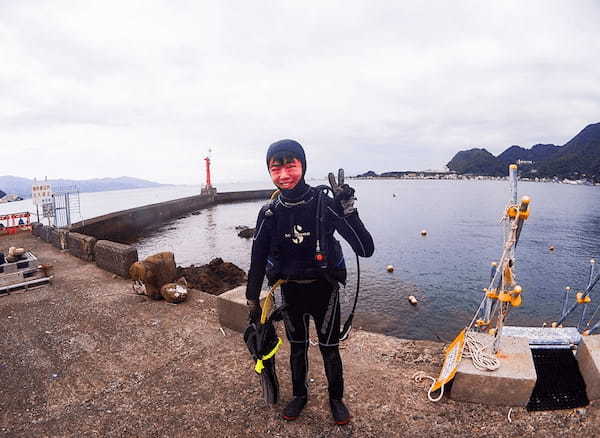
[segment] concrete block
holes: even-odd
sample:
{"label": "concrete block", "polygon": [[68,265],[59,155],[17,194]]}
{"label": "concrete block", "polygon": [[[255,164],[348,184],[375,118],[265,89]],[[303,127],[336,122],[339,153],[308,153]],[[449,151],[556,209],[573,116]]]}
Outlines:
{"label": "concrete block", "polygon": [[[246,289],[246,285],[244,284],[221,294],[217,298],[217,308],[219,320],[221,326],[243,333],[248,325],[248,308],[246,304],[246,299],[245,295]],[[265,290],[261,292],[261,304],[268,292]]]}
{"label": "concrete block", "polygon": [[43,224],[42,224],[38,222],[35,222],[31,224],[32,228],[32,234],[33,236],[40,237],[40,229],[43,228]]}
{"label": "concrete block", "polygon": [[38,229],[39,237],[44,241],[49,243],[50,242],[49,238],[50,239],[49,235],[50,227],[46,225],[44,225]]}
{"label": "concrete block", "polygon": [[589,336],[583,336],[579,344],[576,355],[580,371],[584,379],[586,386],[587,395],[590,400],[595,400],[600,399],[600,335],[593,335]]}
{"label": "concrete block", "polygon": [[[502,337],[499,354],[500,368],[494,371],[480,371],[474,367],[470,358],[463,358],[456,373],[450,395],[452,399],[459,401],[473,402],[491,405],[512,406],[526,406],[532,394],[537,378],[532,355],[527,338],[519,337]],[[485,345],[493,343],[493,336],[481,333],[472,334]]]}
{"label": "concrete block", "polygon": [[53,227],[48,229],[48,241],[56,248],[61,250],[66,249],[68,244],[67,239],[68,231]]}
{"label": "concrete block", "polygon": [[94,261],[94,248],[96,244],[97,239],[93,237],[77,233],[69,232],[67,238],[69,253],[79,258],[90,262]]}
{"label": "concrete block", "polygon": [[137,249],[132,246],[105,240],[99,240],[94,247],[94,254],[97,266],[103,269],[121,276],[125,278],[129,277],[128,271],[130,266],[134,263],[138,261],[138,256]]}

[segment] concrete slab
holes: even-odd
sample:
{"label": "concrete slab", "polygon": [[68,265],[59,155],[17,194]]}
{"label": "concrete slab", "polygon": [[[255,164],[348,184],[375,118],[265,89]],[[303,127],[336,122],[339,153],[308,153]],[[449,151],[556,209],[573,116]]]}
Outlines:
{"label": "concrete slab", "polygon": [[94,261],[94,249],[97,239],[93,237],[84,235],[79,233],[70,232],[67,237],[68,247],[71,254],[79,258],[89,262]]}
{"label": "concrete slab", "polygon": [[582,339],[577,349],[576,358],[578,362],[580,371],[586,384],[587,397],[591,400],[595,400],[600,399],[600,335],[592,335],[590,336],[582,336]]}
{"label": "concrete slab", "polygon": [[[220,325],[242,333],[248,325],[248,310],[245,297],[246,285],[244,284],[221,294],[217,298],[217,308]],[[261,304],[269,291],[265,290],[261,292]]]}
{"label": "concrete slab", "polygon": [[526,337],[531,347],[556,346],[570,346],[579,344],[582,336],[575,327],[563,327],[559,328],[545,327],[529,327],[505,326],[502,331],[503,336],[518,337]]}
{"label": "concrete slab", "polygon": [[56,248],[62,250],[68,247],[67,241],[68,231],[60,229],[54,227],[50,227],[48,231],[48,241]]}
{"label": "concrete slab", "polygon": [[138,261],[138,256],[137,249],[132,246],[110,241],[101,240],[96,242],[94,249],[94,254],[97,266],[108,271],[119,275],[124,278],[129,278],[129,269],[132,264]]}
{"label": "concrete slab", "polygon": [[32,225],[32,235],[38,237],[39,237],[41,228],[43,228],[43,224],[42,224],[38,222],[34,222],[30,225]]}
{"label": "concrete slab", "polygon": [[42,225],[44,226],[38,228],[37,231],[37,235],[44,241],[50,243],[49,237],[49,233],[50,227],[46,225]]}
{"label": "concrete slab", "polygon": [[[527,338],[522,337],[503,337],[501,343],[501,350],[498,356],[500,360],[500,368],[495,371],[482,371],[475,368],[472,363],[471,359],[463,357],[455,376],[450,395],[451,398],[458,401],[473,402],[491,405],[512,406],[526,406],[532,394],[537,378],[532,355]],[[481,342],[490,345],[493,341],[493,336],[481,333],[472,334]]]}

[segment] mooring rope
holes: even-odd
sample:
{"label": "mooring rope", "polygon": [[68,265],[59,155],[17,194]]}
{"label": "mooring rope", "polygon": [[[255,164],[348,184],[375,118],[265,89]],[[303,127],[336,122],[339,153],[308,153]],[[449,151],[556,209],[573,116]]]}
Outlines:
{"label": "mooring rope", "polygon": [[465,334],[465,346],[463,352],[463,357],[471,358],[474,366],[480,370],[487,371],[485,370],[494,371],[500,367],[500,363],[498,359],[490,350],[492,344],[487,345],[475,338],[471,332],[467,331]]}
{"label": "mooring rope", "polygon": [[427,394],[429,401],[434,402],[440,401],[443,396],[444,392],[444,385],[442,385],[440,389],[440,393],[438,397],[434,398],[431,395],[432,389],[435,384],[436,380],[434,377],[427,375],[422,371],[419,371],[414,374],[413,374],[412,378],[416,381],[415,382],[419,383],[425,378],[432,380],[432,383],[429,389]]}

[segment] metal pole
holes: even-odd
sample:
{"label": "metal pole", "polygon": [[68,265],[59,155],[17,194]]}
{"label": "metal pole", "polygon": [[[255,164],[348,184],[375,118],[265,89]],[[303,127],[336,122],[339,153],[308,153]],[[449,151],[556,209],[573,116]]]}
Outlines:
{"label": "metal pole", "polygon": [[65,198],[65,206],[66,226],[69,227],[70,227],[71,223],[70,214],[70,207],[69,196],[69,192],[68,192],[64,194]]}
{"label": "metal pole", "polygon": [[[493,300],[490,298],[486,297],[486,301],[484,309],[484,319],[486,322],[490,320],[492,310]],[[487,291],[491,291],[494,287],[494,278],[495,280],[498,264],[495,262],[491,262],[490,282],[490,286]]]}
{"label": "metal pole", "polygon": [[583,308],[582,312],[577,328],[579,331],[581,327],[582,327],[586,312],[588,303],[583,303]]}
{"label": "metal pole", "polygon": [[511,200],[512,204],[517,204],[517,165],[512,163],[509,167],[509,181],[511,192]]}
{"label": "metal pole", "polygon": [[565,295],[561,312],[561,318],[564,318],[566,315],[567,307],[568,303],[568,299],[569,293],[571,289],[568,285],[566,288],[565,286]]}

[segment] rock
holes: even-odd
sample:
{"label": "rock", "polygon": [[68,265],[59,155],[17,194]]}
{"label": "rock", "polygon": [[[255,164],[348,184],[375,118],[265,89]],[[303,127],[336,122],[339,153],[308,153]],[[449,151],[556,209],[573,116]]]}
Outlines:
{"label": "rock", "polygon": [[237,230],[242,230],[247,229],[250,227],[243,225],[239,225],[235,226],[236,231]]}
{"label": "rock", "polygon": [[201,266],[177,267],[177,276],[183,276],[187,281],[189,286],[217,296],[221,293],[234,288],[242,284],[246,279],[246,274],[242,269],[231,263],[225,262],[220,258],[215,258],[206,265]]}
{"label": "rock", "polygon": [[170,303],[180,303],[186,300],[188,296],[188,292],[187,283],[183,277],[174,283],[168,283],[161,287],[160,293],[165,300]]}
{"label": "rock", "polygon": [[134,263],[130,268],[129,273],[130,277],[135,281],[140,281],[144,284],[146,291],[146,295],[153,299],[161,299],[162,297],[160,289],[166,284],[172,282],[177,276],[177,269],[175,263],[174,254],[171,252],[162,252],[148,257],[143,261]]}
{"label": "rock", "polygon": [[242,229],[238,234],[239,237],[246,238],[251,238],[253,237],[255,232],[255,228],[244,228],[246,229]]}

